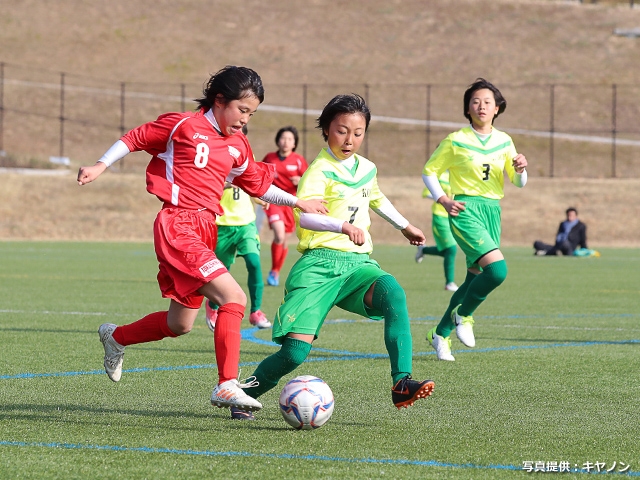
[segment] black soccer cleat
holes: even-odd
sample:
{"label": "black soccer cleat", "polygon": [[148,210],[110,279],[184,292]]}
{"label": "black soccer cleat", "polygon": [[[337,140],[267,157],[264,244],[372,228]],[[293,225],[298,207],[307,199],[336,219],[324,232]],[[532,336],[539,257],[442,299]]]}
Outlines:
{"label": "black soccer cleat", "polygon": [[421,398],[425,398],[431,395],[435,386],[435,382],[431,380],[417,381],[412,379],[410,375],[407,376],[398,381],[392,389],[392,400],[395,406],[399,409],[403,407],[406,408],[413,405],[415,401]]}
{"label": "black soccer cleat", "polygon": [[236,407],[230,407],[231,415],[231,419],[236,420],[247,420],[251,421],[256,419],[252,412],[248,411],[242,410]]}

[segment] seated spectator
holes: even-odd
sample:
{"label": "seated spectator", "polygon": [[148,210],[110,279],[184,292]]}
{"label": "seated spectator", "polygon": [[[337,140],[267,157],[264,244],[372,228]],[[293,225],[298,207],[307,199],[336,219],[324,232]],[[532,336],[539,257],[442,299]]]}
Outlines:
{"label": "seated spectator", "polygon": [[577,248],[583,249],[587,249],[586,230],[586,225],[578,219],[578,213],[575,208],[571,207],[566,210],[566,220],[560,223],[554,245],[547,244],[539,240],[534,242],[535,255],[573,255]]}

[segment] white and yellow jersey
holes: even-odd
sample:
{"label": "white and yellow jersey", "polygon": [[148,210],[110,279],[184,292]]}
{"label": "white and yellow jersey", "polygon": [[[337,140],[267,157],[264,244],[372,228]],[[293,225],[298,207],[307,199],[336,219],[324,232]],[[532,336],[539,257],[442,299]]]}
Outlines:
{"label": "white and yellow jersey", "polygon": [[485,141],[481,141],[470,126],[448,135],[440,144],[425,165],[423,171],[425,175],[439,175],[447,169],[450,173],[450,187],[453,195],[461,195],[480,196],[492,199],[501,199],[504,195],[504,170],[513,183],[515,172],[512,161],[517,154],[513,141],[509,135],[494,128],[490,136]]}
{"label": "white and yellow jersey", "polygon": [[256,220],[256,216],[253,202],[248,194],[244,191],[236,186],[229,188],[225,188],[221,197],[220,204],[224,211],[224,215],[217,217],[216,224],[222,226],[244,226]]}
{"label": "white and yellow jersey", "polygon": [[308,249],[324,248],[353,253],[371,253],[373,246],[369,230],[371,223],[369,208],[377,208],[388,201],[379,188],[377,180],[377,169],[374,163],[355,153],[355,163],[351,171],[328,152],[327,148],[323,148],[304,174],[299,183],[297,193],[298,198],[306,200],[313,199],[327,199],[328,215],[339,220],[347,221],[365,232],[365,243],[361,246],[356,246],[346,234],[325,231],[319,232],[300,228],[300,211],[295,208],[296,230],[299,241],[297,249],[302,253]]}

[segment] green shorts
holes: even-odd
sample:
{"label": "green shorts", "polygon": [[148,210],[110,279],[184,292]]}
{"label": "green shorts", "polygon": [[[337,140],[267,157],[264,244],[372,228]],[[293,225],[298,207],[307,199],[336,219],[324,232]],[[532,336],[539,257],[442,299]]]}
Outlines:
{"label": "green shorts", "polygon": [[235,261],[236,256],[243,256],[252,253],[260,255],[260,242],[255,222],[241,226],[218,226],[218,237],[215,252],[217,257],[228,269]]}
{"label": "green shorts", "polygon": [[275,316],[273,324],[272,337],[274,342],[281,344],[285,336],[290,333],[309,334],[317,338],[322,324],[332,307],[337,306],[344,310],[376,320],[384,319],[382,312],[366,307],[364,303],[364,295],[373,283],[380,277],[388,274],[382,270],[377,262],[369,258],[370,255],[336,251],[329,249],[312,249],[305,252],[291,269],[285,284],[285,296]]}
{"label": "green shorts", "polygon": [[432,232],[437,248],[441,251],[456,245],[456,242],[451,232],[451,230],[448,217],[444,217],[439,215],[432,215]]}
{"label": "green shorts", "polygon": [[498,200],[475,196],[456,195],[455,200],[465,202],[465,209],[456,216],[450,216],[449,221],[452,233],[457,243],[465,254],[467,268],[478,267],[477,262],[480,258],[491,251],[498,249],[500,245],[501,227],[501,208]]}

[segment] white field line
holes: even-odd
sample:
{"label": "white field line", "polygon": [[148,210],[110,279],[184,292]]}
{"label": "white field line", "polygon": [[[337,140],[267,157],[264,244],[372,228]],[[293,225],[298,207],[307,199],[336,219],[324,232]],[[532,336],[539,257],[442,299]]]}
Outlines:
{"label": "white field line", "polygon": [[[438,127],[456,130],[468,125],[464,123],[416,119],[397,117],[373,115],[371,121],[405,125]],[[599,136],[573,134],[558,132],[553,132],[553,138],[558,139],[603,144],[612,144],[612,138]],[[70,85],[65,84],[65,91],[71,91],[98,95],[119,97],[123,94],[120,90]],[[125,91],[124,98],[139,98],[164,101],[183,102],[183,97],[175,95],[163,95],[145,92]],[[59,90],[61,84],[4,79],[4,84],[9,85]],[[297,114],[302,115],[306,112],[300,108],[279,106],[265,104],[260,106],[260,110],[281,113]],[[551,138],[551,132],[547,131],[521,129],[505,129],[507,133],[536,137]],[[640,146],[640,140],[632,140],[616,138],[614,143],[621,146]],[[315,117],[320,114],[322,110],[307,109],[306,114]]]}

